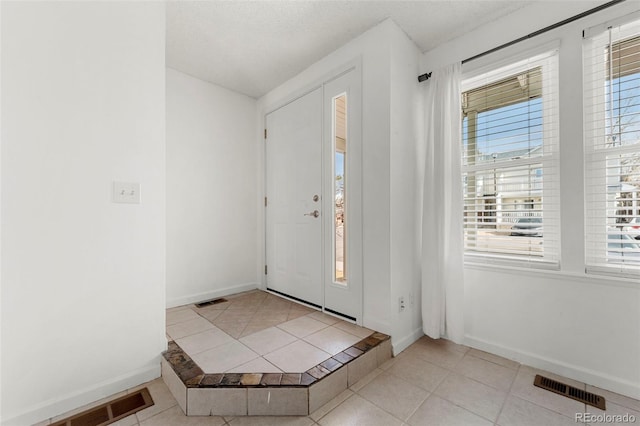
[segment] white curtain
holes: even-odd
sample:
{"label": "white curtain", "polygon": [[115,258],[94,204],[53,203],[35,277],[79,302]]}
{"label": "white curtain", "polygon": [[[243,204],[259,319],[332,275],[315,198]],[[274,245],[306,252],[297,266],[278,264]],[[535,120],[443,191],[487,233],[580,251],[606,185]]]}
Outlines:
{"label": "white curtain", "polygon": [[424,333],[433,338],[444,337],[461,344],[464,336],[463,311],[463,205],[461,166],[461,98],[460,90],[461,64],[457,63],[433,72],[431,78],[426,82],[424,103],[426,148],[422,221],[422,313]]}

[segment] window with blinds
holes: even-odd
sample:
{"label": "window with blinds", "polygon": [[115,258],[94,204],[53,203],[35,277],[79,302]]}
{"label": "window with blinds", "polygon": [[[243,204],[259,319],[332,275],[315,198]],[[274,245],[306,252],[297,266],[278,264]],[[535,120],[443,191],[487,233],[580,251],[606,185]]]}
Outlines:
{"label": "window with blinds", "polygon": [[465,259],[469,262],[505,263],[516,266],[557,268],[559,264],[559,202],[557,122],[557,65],[555,51],[501,68],[464,81],[462,97],[463,129],[462,165],[463,170]]}
{"label": "window with blinds", "polygon": [[588,273],[607,274],[625,277],[640,277],[640,20],[629,24],[586,30],[583,44],[584,74],[585,208],[585,229],[586,267]]}

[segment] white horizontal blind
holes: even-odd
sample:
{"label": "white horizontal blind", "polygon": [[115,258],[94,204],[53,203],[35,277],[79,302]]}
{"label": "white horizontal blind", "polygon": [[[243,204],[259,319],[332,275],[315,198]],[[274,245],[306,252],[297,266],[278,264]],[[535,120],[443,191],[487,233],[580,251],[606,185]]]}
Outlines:
{"label": "white horizontal blind", "polygon": [[640,211],[640,22],[634,22],[591,33],[583,42],[584,71],[585,175],[586,267],[588,273],[606,274],[627,277],[640,277],[640,238]]}
{"label": "white horizontal blind", "polygon": [[517,266],[557,268],[559,263],[559,197],[558,146],[557,59],[554,51],[489,72],[463,82],[463,143],[464,231],[466,260],[472,262],[504,263]]}

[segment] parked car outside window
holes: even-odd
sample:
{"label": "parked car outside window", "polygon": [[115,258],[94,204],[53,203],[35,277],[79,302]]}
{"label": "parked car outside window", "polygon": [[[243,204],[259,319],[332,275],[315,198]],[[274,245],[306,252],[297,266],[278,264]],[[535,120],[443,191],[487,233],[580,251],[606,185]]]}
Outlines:
{"label": "parked car outside window", "polygon": [[543,232],[542,217],[524,217],[518,219],[511,229],[511,236],[528,236],[543,237]]}
{"label": "parked car outside window", "polygon": [[625,225],[622,229],[628,235],[637,240],[640,240],[640,217],[634,217],[629,223]]}

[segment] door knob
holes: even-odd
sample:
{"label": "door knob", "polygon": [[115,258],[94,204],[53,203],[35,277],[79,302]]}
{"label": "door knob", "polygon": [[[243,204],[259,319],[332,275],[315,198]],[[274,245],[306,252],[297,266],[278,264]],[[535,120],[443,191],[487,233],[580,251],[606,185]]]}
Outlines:
{"label": "door knob", "polygon": [[306,216],[312,216],[316,218],[319,217],[319,212],[318,210],[314,210],[313,212],[303,214]]}

